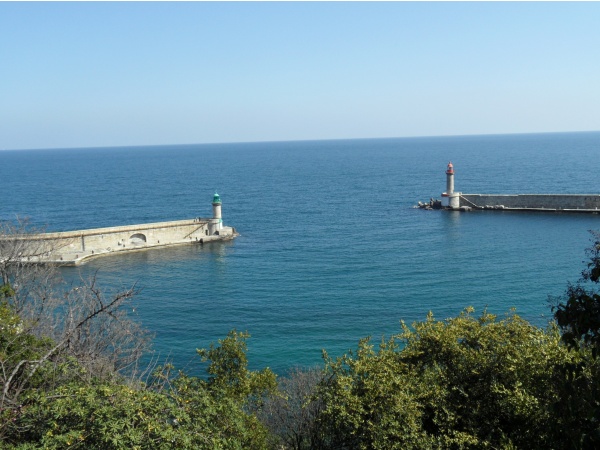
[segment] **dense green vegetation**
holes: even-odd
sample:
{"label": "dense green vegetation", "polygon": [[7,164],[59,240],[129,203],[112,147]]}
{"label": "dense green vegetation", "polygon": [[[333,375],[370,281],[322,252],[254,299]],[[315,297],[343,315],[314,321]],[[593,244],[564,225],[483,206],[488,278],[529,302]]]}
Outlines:
{"label": "dense green vegetation", "polygon": [[246,355],[247,334],[232,330],[224,339],[197,353],[207,366],[206,377],[191,377],[169,365],[141,371],[138,363],[150,337],[127,318],[123,305],[136,293],[132,290],[105,297],[92,281],[76,288],[62,287],[53,269],[21,264],[18,258],[0,264],[0,376],[3,382],[0,403],[0,447],[8,449],[367,449],[515,449],[579,449],[600,447],[600,297],[594,288],[600,279],[600,238],[595,235],[588,266],[578,284],[570,286],[554,307],[556,321],[545,328],[535,327],[511,311],[502,317],[468,308],[456,318],[438,320],[432,315],[410,326],[403,323],[399,333],[375,345],[369,338],[360,341],[356,350],[340,357],[325,356],[323,368],[295,369],[279,379],[269,370],[249,371]]}

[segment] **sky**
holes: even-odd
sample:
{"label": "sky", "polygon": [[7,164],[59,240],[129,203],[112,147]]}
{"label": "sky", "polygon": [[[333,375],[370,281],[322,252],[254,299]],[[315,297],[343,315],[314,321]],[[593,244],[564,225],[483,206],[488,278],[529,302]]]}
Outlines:
{"label": "sky", "polygon": [[600,2],[567,3],[473,2],[108,2],[0,2],[0,149],[54,148],[425,136],[600,130]]}

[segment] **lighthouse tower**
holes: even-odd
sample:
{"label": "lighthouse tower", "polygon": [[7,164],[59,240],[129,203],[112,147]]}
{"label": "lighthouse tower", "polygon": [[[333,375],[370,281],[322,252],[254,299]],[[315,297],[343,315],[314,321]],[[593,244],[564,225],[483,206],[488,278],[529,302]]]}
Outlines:
{"label": "lighthouse tower", "polygon": [[222,228],[222,221],[221,208],[222,202],[221,204],[220,196],[215,192],[212,203],[213,211],[213,217],[209,221],[209,235],[219,234],[219,232]]}
{"label": "lighthouse tower", "polygon": [[454,171],[453,166],[451,162],[449,162],[448,165],[446,172],[447,177],[446,184],[446,193],[451,195],[454,191]]}
{"label": "lighthouse tower", "polygon": [[458,209],[460,206],[460,192],[454,192],[454,170],[453,165],[450,161],[447,166],[446,175],[446,192],[442,193],[442,205],[451,209]]}

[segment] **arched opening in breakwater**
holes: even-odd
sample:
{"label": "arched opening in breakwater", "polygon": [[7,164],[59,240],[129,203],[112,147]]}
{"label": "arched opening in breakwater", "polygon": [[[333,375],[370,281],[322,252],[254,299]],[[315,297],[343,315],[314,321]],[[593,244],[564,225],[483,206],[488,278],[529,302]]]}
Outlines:
{"label": "arched opening in breakwater", "polygon": [[133,245],[138,245],[145,244],[147,241],[146,235],[141,233],[137,233],[132,235],[129,239],[129,243]]}

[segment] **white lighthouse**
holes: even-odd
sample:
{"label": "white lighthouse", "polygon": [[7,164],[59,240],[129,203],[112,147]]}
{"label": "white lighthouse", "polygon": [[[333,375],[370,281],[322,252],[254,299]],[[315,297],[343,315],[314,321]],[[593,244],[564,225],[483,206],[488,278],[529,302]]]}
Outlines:
{"label": "white lighthouse", "polygon": [[447,177],[446,184],[446,193],[451,195],[454,191],[454,173],[453,166],[451,162],[449,162],[448,165],[446,173]]}
{"label": "white lighthouse", "polygon": [[446,192],[442,193],[442,205],[449,208],[454,209],[458,209],[460,206],[460,192],[454,192],[454,170],[453,165],[450,161],[447,166],[446,175]]}
{"label": "white lighthouse", "polygon": [[221,204],[220,196],[215,192],[212,203],[213,211],[213,217],[209,221],[209,234],[213,235],[217,234],[218,235],[223,226],[222,225]]}

